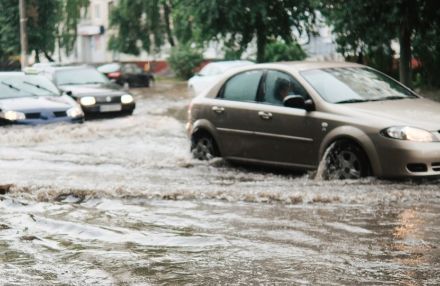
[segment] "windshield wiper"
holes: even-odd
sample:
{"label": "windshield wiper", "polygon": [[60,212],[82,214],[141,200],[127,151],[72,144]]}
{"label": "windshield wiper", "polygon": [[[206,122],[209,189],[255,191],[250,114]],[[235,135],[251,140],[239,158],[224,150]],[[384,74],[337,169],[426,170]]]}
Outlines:
{"label": "windshield wiper", "polygon": [[15,86],[14,85],[4,81],[1,81],[2,84],[9,87],[9,88],[13,89],[17,91],[20,91],[21,89]]}
{"label": "windshield wiper", "polygon": [[342,100],[334,103],[337,104],[351,103],[366,102],[370,100],[362,99],[349,99],[345,100]]}
{"label": "windshield wiper", "polygon": [[102,84],[106,82],[92,81],[90,82],[83,83],[86,84]]}
{"label": "windshield wiper", "polygon": [[24,84],[30,85],[35,87],[39,89],[41,89],[47,91],[52,94],[57,95],[59,95],[49,89],[44,87],[37,84],[32,83],[27,81],[23,81]]}
{"label": "windshield wiper", "polygon": [[396,100],[405,99],[408,97],[398,96],[386,96],[388,97],[377,98],[369,99],[372,101],[376,101],[391,100]]}

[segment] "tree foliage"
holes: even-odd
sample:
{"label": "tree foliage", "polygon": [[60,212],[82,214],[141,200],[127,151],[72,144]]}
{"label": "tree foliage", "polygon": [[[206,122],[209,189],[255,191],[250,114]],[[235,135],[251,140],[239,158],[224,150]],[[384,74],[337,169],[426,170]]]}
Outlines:
{"label": "tree foliage", "polygon": [[[76,28],[78,20],[80,16],[80,8],[88,6],[89,0],[27,0],[26,5],[27,27],[29,51],[35,51],[38,62],[39,56],[42,52],[49,60],[55,48],[59,35],[63,34],[63,41],[60,41],[61,46],[70,51],[76,39]],[[17,0],[2,0],[0,3],[0,8],[2,12],[0,15],[0,55],[3,59],[20,53],[19,9]]]}
{"label": "tree foliage", "polygon": [[224,40],[228,48],[234,50],[241,51],[255,39],[257,44],[257,61],[262,63],[265,59],[265,54],[267,43],[274,40],[281,38],[287,43],[292,43],[295,39],[292,28],[296,30],[299,34],[306,33],[312,29],[314,18],[314,7],[311,0],[282,0],[276,1],[256,0],[252,1],[248,0],[181,0],[177,2],[181,13],[186,16],[186,21],[196,27],[194,35],[195,39],[199,42],[203,42],[220,39]]}
{"label": "tree foliage", "polygon": [[392,55],[390,47],[391,41],[397,39],[400,44],[400,78],[403,83],[410,85],[410,79],[412,52],[414,49],[414,37],[425,37],[428,31],[432,30],[440,20],[440,3],[436,0],[395,0],[391,1],[373,0],[366,1],[360,0],[345,1],[343,0],[335,0],[331,1],[319,1],[320,5],[320,9],[333,27],[334,32],[337,38],[337,43],[339,47],[339,51],[346,55],[355,54],[359,56],[359,61],[363,61],[363,56],[367,54],[374,57],[391,57]]}
{"label": "tree foliage", "polygon": [[109,49],[138,56],[141,50],[150,51],[152,47],[159,49],[164,43],[164,35],[167,35],[168,42],[173,46],[174,40],[171,29],[170,16],[171,18],[171,3],[167,0],[120,0],[117,6],[111,11],[110,22],[110,27],[116,28],[117,33],[110,38]]}
{"label": "tree foliage", "polygon": [[295,61],[300,60],[306,59],[307,55],[298,43],[292,43],[288,44],[282,41],[277,41],[275,42],[269,43],[266,49],[265,58],[265,62]]}
{"label": "tree foliage", "polygon": [[169,62],[171,67],[179,78],[186,79],[190,78],[193,74],[193,70],[200,65],[203,60],[203,56],[201,51],[192,47],[189,45],[181,45],[172,49],[171,54],[169,58]]}

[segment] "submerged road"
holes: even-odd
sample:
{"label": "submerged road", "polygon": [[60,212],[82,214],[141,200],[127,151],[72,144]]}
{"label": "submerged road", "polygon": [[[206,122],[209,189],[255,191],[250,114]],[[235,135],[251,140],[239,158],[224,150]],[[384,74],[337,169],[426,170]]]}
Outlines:
{"label": "submerged road", "polygon": [[218,158],[209,163],[192,160],[184,129],[187,106],[190,100],[184,83],[159,82],[154,88],[136,90],[137,108],[131,117],[90,121],[81,125],[15,126],[0,129],[0,285],[142,285],[171,284],[244,284],[347,285],[371,284],[404,285],[440,285],[440,181],[394,182],[370,178],[357,181],[319,181],[306,174],[288,174],[233,167]]}

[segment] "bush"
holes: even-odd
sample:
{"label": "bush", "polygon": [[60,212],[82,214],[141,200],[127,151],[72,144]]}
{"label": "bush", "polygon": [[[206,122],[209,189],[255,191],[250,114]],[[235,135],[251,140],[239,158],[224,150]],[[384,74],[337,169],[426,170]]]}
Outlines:
{"label": "bush", "polygon": [[265,61],[268,62],[291,61],[300,60],[306,59],[307,55],[298,43],[291,43],[287,44],[287,43],[280,41],[276,41],[278,42],[269,43],[266,48],[265,55]]}
{"label": "bush", "polygon": [[193,74],[196,67],[200,65],[203,60],[203,55],[199,49],[191,48],[188,44],[183,46],[179,46],[172,49],[171,54],[168,60],[172,70],[173,70],[177,77],[184,79],[190,78]]}

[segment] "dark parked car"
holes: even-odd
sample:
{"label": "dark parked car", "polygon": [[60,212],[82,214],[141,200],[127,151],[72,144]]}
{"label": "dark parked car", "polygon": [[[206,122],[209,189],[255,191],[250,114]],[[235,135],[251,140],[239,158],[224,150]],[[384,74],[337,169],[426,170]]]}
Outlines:
{"label": "dark parked car", "polygon": [[133,63],[113,63],[109,64],[106,64],[98,67],[97,70],[107,76],[110,80],[114,80],[118,84],[122,86],[137,87],[150,87],[150,82],[154,79],[152,74],[145,71],[137,65]]}
{"label": "dark parked car", "polygon": [[64,122],[81,123],[84,119],[84,115],[79,105],[72,98],[65,94],[60,92],[52,82],[43,76],[27,74],[20,72],[0,72],[0,125],[17,124],[41,124],[59,122]]}
{"label": "dark parked car", "polygon": [[101,116],[131,115],[135,108],[135,104],[133,96],[118,85],[110,81],[102,74],[92,67],[86,66],[71,66],[55,67],[51,66],[40,70],[40,73],[53,81],[57,87],[68,94],[80,104],[87,118]]}
{"label": "dark parked car", "polygon": [[348,63],[333,63],[293,62],[291,63],[263,64],[244,67],[227,74],[207,93],[194,99],[190,105],[187,129],[192,142],[192,153],[197,158],[206,160],[218,155],[229,160],[302,169],[317,169],[321,161],[324,168],[323,178],[354,179],[372,175],[380,177],[401,177],[440,176],[440,104],[420,97],[411,90],[376,70],[360,65]]}

